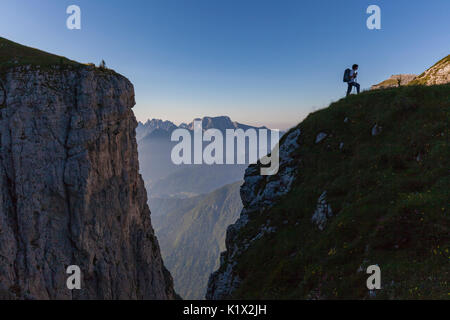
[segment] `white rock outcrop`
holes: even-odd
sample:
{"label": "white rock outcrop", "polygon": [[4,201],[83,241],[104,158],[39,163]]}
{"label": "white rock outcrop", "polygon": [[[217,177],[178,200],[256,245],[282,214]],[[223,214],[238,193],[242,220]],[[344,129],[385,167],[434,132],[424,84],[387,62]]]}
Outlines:
{"label": "white rock outcrop", "polygon": [[321,132],[316,136],[315,143],[317,144],[324,140],[327,136],[327,134],[322,132]]}
{"label": "white rock outcrop", "polygon": [[371,135],[374,136],[379,135],[382,131],[382,127],[377,124],[376,124],[372,127],[371,131]]}
{"label": "white rock outcrop", "polygon": [[312,222],[317,225],[317,226],[320,230],[324,229],[327,221],[333,214],[332,208],[331,207],[327,202],[327,193],[325,190],[320,196],[317,202],[317,206],[315,211],[311,219]]}

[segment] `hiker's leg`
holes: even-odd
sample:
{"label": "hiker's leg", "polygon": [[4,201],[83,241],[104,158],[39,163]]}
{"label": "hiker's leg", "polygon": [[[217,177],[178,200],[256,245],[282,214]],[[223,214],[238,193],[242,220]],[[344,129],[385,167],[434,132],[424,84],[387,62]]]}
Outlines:
{"label": "hiker's leg", "polygon": [[352,83],[348,82],[348,87],[346,96],[347,96],[351,93],[352,87]]}
{"label": "hiker's leg", "polygon": [[355,82],[354,85],[357,89],[357,92],[359,95],[360,91],[360,84]]}

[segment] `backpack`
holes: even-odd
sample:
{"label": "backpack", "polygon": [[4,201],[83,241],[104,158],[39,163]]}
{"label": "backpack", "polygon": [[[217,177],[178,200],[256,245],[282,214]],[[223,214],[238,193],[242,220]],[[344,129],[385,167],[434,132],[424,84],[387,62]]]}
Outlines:
{"label": "backpack", "polygon": [[352,71],[348,68],[347,68],[344,73],[343,82],[349,82],[350,80],[350,71]]}

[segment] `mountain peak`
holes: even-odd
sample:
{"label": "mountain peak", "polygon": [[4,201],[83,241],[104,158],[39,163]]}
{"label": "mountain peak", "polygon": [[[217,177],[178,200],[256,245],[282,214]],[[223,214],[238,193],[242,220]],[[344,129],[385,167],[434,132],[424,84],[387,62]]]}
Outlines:
{"label": "mountain peak", "polygon": [[448,55],[442,59],[435,64],[415,79],[409,84],[413,85],[437,85],[441,84],[450,83],[450,55]]}
{"label": "mountain peak", "polygon": [[[83,299],[166,299],[175,297],[171,276],[163,264],[157,240],[152,227],[144,183],[139,172],[138,153],[134,132],[136,121],[132,109],[135,103],[133,85],[125,77],[94,68],[67,67],[68,60],[0,38],[0,63],[2,96],[0,110],[0,299]],[[76,290],[68,290],[65,274],[69,265],[78,266],[82,273],[82,286]]]}
{"label": "mountain peak", "polygon": [[204,116],[202,120],[202,126],[204,130],[210,129],[213,128],[221,130],[230,129],[236,128],[236,123],[231,120],[228,116],[220,116],[214,117]]}
{"label": "mountain peak", "polygon": [[163,132],[164,131],[168,133],[176,129],[178,127],[172,122],[167,120],[157,119],[148,119],[145,123],[139,122],[138,125],[136,129],[136,134],[137,140],[139,140],[145,137],[158,131],[158,136],[164,135]]}
{"label": "mountain peak", "polygon": [[407,85],[437,85],[441,84],[450,83],[450,55],[448,55],[421,74],[422,75],[417,76],[413,74],[403,74],[393,75],[389,78],[371,87],[372,90],[386,88],[402,86]]}
{"label": "mountain peak", "polygon": [[149,119],[144,123],[139,121],[136,131],[138,141],[158,129],[163,131],[167,131],[169,133],[178,128],[181,128],[189,130],[194,130],[194,121],[201,121],[203,130],[213,129],[217,129],[221,131],[225,131],[227,129],[241,129],[246,130],[251,128],[258,129],[268,129],[264,126],[260,127],[256,127],[249,125],[244,124],[234,121],[228,116],[217,116],[213,117],[209,116],[205,116],[202,118],[195,118],[192,122],[188,123],[182,123],[178,126],[172,122],[167,120],[155,119]]}

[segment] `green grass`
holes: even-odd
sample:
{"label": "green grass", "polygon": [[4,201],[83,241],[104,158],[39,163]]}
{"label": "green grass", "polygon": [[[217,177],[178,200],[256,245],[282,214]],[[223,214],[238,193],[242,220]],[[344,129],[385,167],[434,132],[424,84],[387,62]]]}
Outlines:
{"label": "green grass", "polygon": [[0,70],[4,70],[16,66],[28,65],[46,67],[54,65],[80,66],[80,64],[61,56],[50,54],[40,50],[24,46],[0,37]]}
{"label": "green grass", "polygon": [[[448,141],[450,110],[450,85],[428,87],[412,86],[371,91],[348,97],[308,116],[299,126],[302,132],[296,156],[299,160],[297,180],[291,192],[269,210],[251,215],[249,224],[240,231],[240,239],[251,238],[268,218],[277,231],[258,240],[238,258],[237,271],[242,281],[232,298],[242,299],[295,299],[326,298],[331,299],[354,298],[359,299],[368,298],[366,266],[377,263],[381,269],[383,290],[378,290],[376,298],[418,299],[425,298],[449,299],[450,222],[448,201],[450,157]],[[318,198],[325,189],[334,214],[322,232],[310,222]],[[330,137],[318,144],[313,143],[318,132],[326,132]],[[371,128],[376,123],[382,127],[381,135],[371,136]],[[343,151],[339,150],[340,142],[344,142]],[[363,272],[356,272],[361,265]],[[350,122],[343,123],[347,116]],[[418,153],[422,160],[416,160]]]}
{"label": "green grass", "polygon": [[52,54],[33,48],[22,45],[1,37],[0,38],[0,76],[9,69],[22,66],[29,66],[32,68],[38,68],[42,70],[50,70],[57,66],[60,69],[74,69],[87,68],[87,67],[100,72],[103,74],[111,74],[118,75],[115,71],[110,69],[97,67],[92,63],[83,64],[69,59],[65,57]]}

